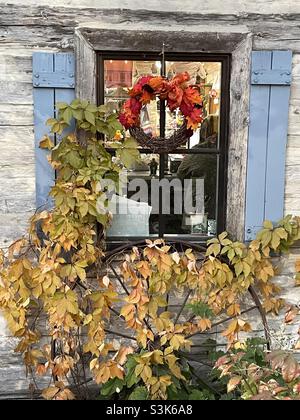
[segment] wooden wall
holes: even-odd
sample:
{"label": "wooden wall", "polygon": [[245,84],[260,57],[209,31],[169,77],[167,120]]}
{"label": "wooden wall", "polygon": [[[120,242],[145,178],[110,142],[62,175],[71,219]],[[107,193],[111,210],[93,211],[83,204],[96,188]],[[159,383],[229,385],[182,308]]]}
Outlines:
{"label": "wooden wall", "polygon": [[[68,51],[73,49],[73,34],[76,26],[92,22],[99,24],[112,23],[124,28],[135,24],[153,28],[172,26],[182,30],[203,25],[210,28],[234,29],[243,26],[254,34],[254,49],[292,49],[294,53],[293,64],[293,78],[290,111],[288,149],[286,167],[286,189],[285,212],[300,215],[300,31],[298,22],[300,18],[300,2],[292,0],[257,0],[253,3],[242,0],[214,0],[203,2],[192,0],[181,1],[177,0],[149,0],[145,3],[135,0],[52,0],[50,8],[48,0],[21,0],[10,0],[8,5],[0,0],[0,246],[7,246],[9,242],[24,232],[27,218],[35,207],[35,171],[33,125],[32,74],[32,52],[41,50],[58,51]],[[0,397],[6,393],[13,396],[18,389],[18,395],[22,395],[27,385],[19,358],[11,352],[15,341],[10,338],[3,321],[0,320]],[[282,271],[276,280],[283,288],[283,296],[290,302],[297,305],[300,301],[300,291],[293,289],[293,264],[300,252],[295,250],[291,257],[280,261]],[[280,331],[281,319],[270,319],[273,332],[290,347],[296,336],[296,326],[290,326]],[[140,9],[142,3],[144,10]]]}

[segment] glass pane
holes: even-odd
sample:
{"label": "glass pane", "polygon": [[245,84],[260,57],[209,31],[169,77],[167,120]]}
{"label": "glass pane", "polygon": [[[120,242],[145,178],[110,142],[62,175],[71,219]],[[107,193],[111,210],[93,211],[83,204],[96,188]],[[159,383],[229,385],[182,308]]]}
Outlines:
{"label": "glass pane", "polygon": [[141,154],[140,162],[136,162],[130,171],[124,171],[123,178],[123,183],[122,190],[118,196],[114,198],[113,203],[117,202],[112,210],[113,216],[112,225],[108,232],[108,237],[139,237],[158,236],[159,230],[159,205],[158,196],[152,188],[156,188],[156,183],[159,179],[159,156],[155,154]]}
{"label": "glass pane", "polygon": [[[144,61],[122,60],[104,60],[104,103],[108,105],[112,111],[120,111],[124,102],[129,98],[128,91],[137,82],[140,77],[148,75],[159,76],[161,69],[161,61]],[[151,101],[150,104],[143,106],[140,116],[141,126],[145,132],[155,136],[159,136],[159,101]]]}
{"label": "glass pane", "polygon": [[[219,144],[220,110],[221,88],[221,62],[172,62],[168,61],[166,64],[166,74],[169,79],[173,78],[177,73],[188,72],[191,78],[190,83],[199,87],[200,92],[203,99],[203,121],[200,127],[194,133],[187,143],[186,148],[216,148]],[[177,127],[178,129],[184,120],[179,110],[172,113],[167,109],[166,114],[166,136],[170,136]]]}
{"label": "glass pane", "polygon": [[[170,182],[172,186],[170,196],[170,212],[166,212],[165,216],[165,233],[168,235],[196,235],[205,236],[214,235],[217,230],[216,222],[217,214],[217,184],[218,162],[218,156],[206,154],[187,154],[189,155],[169,154],[167,164],[168,168],[165,176]],[[162,197],[167,196],[166,191]]]}

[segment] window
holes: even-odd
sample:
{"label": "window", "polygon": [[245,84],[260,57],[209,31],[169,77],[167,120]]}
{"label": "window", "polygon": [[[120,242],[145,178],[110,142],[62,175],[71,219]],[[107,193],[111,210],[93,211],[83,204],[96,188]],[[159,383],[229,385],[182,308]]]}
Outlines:
{"label": "window", "polygon": [[[169,154],[154,154],[149,150],[140,148],[141,161],[127,172],[128,189],[124,192],[125,197],[118,199],[118,204],[127,200],[134,206],[137,194],[133,187],[142,179],[147,185],[147,191],[138,205],[140,208],[138,217],[127,215],[115,215],[113,226],[109,234],[112,240],[121,238],[168,237],[177,237],[200,241],[225,229],[227,162],[227,132],[229,113],[228,107],[229,99],[229,55],[179,54],[166,54],[163,61],[161,54],[127,53],[107,53],[98,55],[98,104],[106,103],[113,111],[119,111],[128,96],[127,90],[142,76],[147,74],[156,75],[164,74],[170,79],[177,73],[187,71],[191,77],[191,83],[198,85],[202,94],[204,119],[202,124],[185,145]],[[165,106],[164,102],[157,100],[144,107],[141,112],[141,127],[148,133],[154,136],[168,136],[182,124],[182,116],[177,112],[171,113]],[[187,197],[191,197],[191,204],[187,206]]]}

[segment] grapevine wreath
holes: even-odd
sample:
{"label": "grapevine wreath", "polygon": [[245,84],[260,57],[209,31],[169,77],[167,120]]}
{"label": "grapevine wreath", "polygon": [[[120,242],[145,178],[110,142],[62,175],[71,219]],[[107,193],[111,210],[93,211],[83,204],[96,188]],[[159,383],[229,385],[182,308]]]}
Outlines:
{"label": "grapevine wreath", "polygon": [[[203,121],[202,106],[202,98],[200,94],[198,86],[189,84],[190,77],[189,73],[185,72],[176,75],[170,80],[160,76],[145,76],[141,77],[129,92],[130,98],[124,103],[122,111],[119,117],[121,123],[139,143],[143,147],[148,148],[157,153],[170,152],[182,145],[190,138],[199,125]],[[179,109],[184,117],[184,124],[168,138],[154,137],[144,132],[140,125],[140,113],[143,106],[149,103],[157,98],[166,101],[167,105],[171,112]]]}

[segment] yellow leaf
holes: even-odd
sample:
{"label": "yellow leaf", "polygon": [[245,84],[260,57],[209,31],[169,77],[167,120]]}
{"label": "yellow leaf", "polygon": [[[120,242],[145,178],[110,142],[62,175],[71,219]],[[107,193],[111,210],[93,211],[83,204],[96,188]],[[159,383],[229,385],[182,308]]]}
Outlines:
{"label": "yellow leaf", "polygon": [[172,346],[167,347],[164,351],[164,355],[166,356],[174,352],[172,351],[174,350]]}
{"label": "yellow leaf", "polygon": [[52,149],[54,148],[54,144],[50,138],[49,136],[45,135],[40,142],[39,147],[43,149],[53,150]]}
{"label": "yellow leaf", "polygon": [[272,230],[273,229],[273,225],[271,221],[267,220],[265,222],[264,220],[263,227],[266,229]]}
{"label": "yellow leaf", "polygon": [[141,376],[145,383],[146,382],[152,377],[152,371],[150,367],[151,366],[146,365],[143,370]]}
{"label": "yellow leaf", "polygon": [[93,316],[90,314],[89,314],[85,317],[83,325],[85,326],[86,325],[91,324],[89,323],[93,320]]}
{"label": "yellow leaf", "polygon": [[140,261],[140,262],[136,264],[136,266],[138,270],[142,275],[144,278],[145,279],[149,278],[151,275],[152,271],[150,265],[147,261]]}
{"label": "yellow leaf", "polygon": [[136,366],[135,370],[135,374],[137,377],[140,376],[140,375],[142,372],[144,368],[144,365],[142,364],[140,364]]}
{"label": "yellow leaf", "polygon": [[229,325],[227,329],[221,334],[225,336],[231,336],[229,335],[235,334],[238,327],[238,322],[237,320],[233,320]]}
{"label": "yellow leaf", "polygon": [[242,377],[238,376],[233,376],[229,381],[227,385],[227,392],[229,393],[231,392],[241,383]]}
{"label": "yellow leaf", "polygon": [[80,267],[79,265],[75,264],[75,269],[77,274],[81,281],[85,281],[86,279],[86,270],[85,272],[84,268]]}
{"label": "yellow leaf", "polygon": [[198,325],[199,329],[203,332],[211,328],[211,324],[212,326],[210,319],[202,318],[204,319],[202,319],[198,321]]}
{"label": "yellow leaf", "polygon": [[206,253],[207,256],[209,256],[213,254],[215,257],[220,253],[221,249],[221,245],[219,243],[215,243],[211,245],[210,245],[207,250]]}
{"label": "yellow leaf", "polygon": [[240,314],[241,313],[241,309],[239,304],[234,303],[228,307],[227,312],[228,316],[235,316]]}
{"label": "yellow leaf", "polygon": [[179,264],[180,260],[180,254],[179,256],[178,252],[173,252],[175,253],[171,254],[171,256],[173,260],[176,264]]}
{"label": "yellow leaf", "polygon": [[163,352],[160,350],[154,350],[152,356],[152,360],[154,364],[163,364]]}

